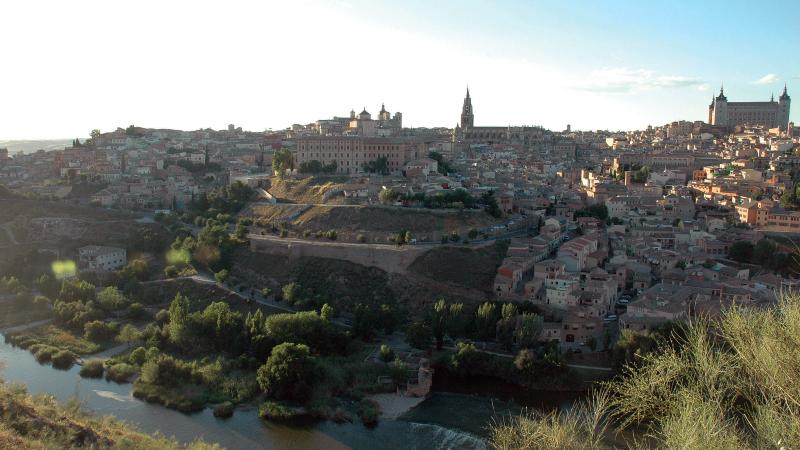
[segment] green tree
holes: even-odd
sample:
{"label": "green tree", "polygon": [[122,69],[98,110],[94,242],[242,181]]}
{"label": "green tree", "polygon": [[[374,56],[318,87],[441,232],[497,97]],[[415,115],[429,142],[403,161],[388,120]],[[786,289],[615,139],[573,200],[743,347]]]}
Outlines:
{"label": "green tree", "polygon": [[273,156],[272,162],[273,172],[278,175],[279,178],[283,178],[287,169],[292,171],[294,168],[294,159],[291,153],[288,149],[278,149]]}
{"label": "green tree", "polygon": [[497,340],[504,345],[507,350],[511,350],[516,329],[517,315],[517,307],[510,303],[505,303],[501,309],[501,319],[497,322],[496,331]]}
{"label": "green tree", "polygon": [[[757,242],[753,250],[753,261],[762,265],[769,265],[777,252],[777,246],[771,239],[763,238]],[[779,266],[770,267],[776,270],[782,268]],[[735,246],[742,241],[734,243]]]}
{"label": "green tree", "polygon": [[383,188],[379,193],[379,200],[383,203],[391,203],[395,201],[400,197],[400,193],[390,188]]}
{"label": "green tree", "polygon": [[86,323],[84,326],[84,337],[88,340],[92,342],[98,343],[110,340],[113,338],[117,331],[117,324],[114,322],[107,323],[99,320],[95,320]]}
{"label": "green tree", "polygon": [[334,311],[332,307],[327,303],[325,303],[321,308],[320,312],[320,316],[323,320],[327,321],[331,321],[333,319],[334,315]]}
{"label": "green tree", "polygon": [[519,326],[516,331],[517,341],[520,346],[524,348],[529,348],[535,346],[543,330],[543,318],[538,315],[530,313],[523,313],[521,317]]}
{"label": "green tree", "polygon": [[728,256],[732,259],[736,261],[743,262],[751,262],[753,259],[754,251],[754,247],[752,243],[747,241],[738,241],[733,243],[729,249]]}
{"label": "green tree", "polygon": [[463,303],[453,303],[449,305],[447,328],[447,333],[453,338],[464,336],[465,329],[467,324],[467,318],[464,312],[464,307]]}
{"label": "green tree", "polygon": [[449,309],[447,304],[443,298],[439,298],[434,305],[431,314],[430,322],[432,331],[436,341],[436,349],[441,350],[443,346],[445,336],[447,329],[448,315]]}
{"label": "green tree", "polygon": [[116,339],[121,343],[126,344],[129,348],[141,340],[143,336],[141,332],[134,326],[130,324],[127,324],[122,327]]}
{"label": "green tree", "polygon": [[487,301],[479,306],[476,312],[476,331],[478,339],[487,340],[495,338],[496,326],[498,318],[496,305]]}
{"label": "green tree", "polygon": [[218,283],[222,284],[223,283],[228,279],[229,273],[227,269],[223,269],[216,273],[215,274],[215,279]]}
{"label": "green tree", "polygon": [[394,358],[394,353],[391,347],[385,344],[382,344],[379,351],[379,354],[381,361],[385,362],[389,362],[393,360]]}
{"label": "green tree", "polygon": [[95,300],[96,295],[95,286],[85,281],[78,279],[70,279],[64,281],[58,296],[58,299],[66,302],[83,301],[90,301]]}
{"label": "green tree", "polygon": [[310,396],[313,386],[318,379],[319,371],[315,360],[311,355],[309,347],[305,345],[286,342],[274,347],[269,358],[257,371],[257,380],[260,387],[269,397],[280,400],[306,401]]}
{"label": "green tree", "polygon": [[189,329],[189,322],[190,304],[188,298],[178,292],[171,303],[169,309],[169,316],[170,320],[168,329],[171,342],[179,346],[185,344],[188,338]]}
{"label": "green tree", "polygon": [[115,287],[111,286],[105,288],[97,294],[97,300],[102,308],[108,311],[115,311],[123,309],[128,306],[128,300],[121,291]]}

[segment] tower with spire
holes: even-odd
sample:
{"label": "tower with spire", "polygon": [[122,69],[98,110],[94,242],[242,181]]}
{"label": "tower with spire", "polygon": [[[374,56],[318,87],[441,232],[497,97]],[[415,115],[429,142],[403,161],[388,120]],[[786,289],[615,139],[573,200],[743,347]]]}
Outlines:
{"label": "tower with spire", "polygon": [[469,90],[469,88],[467,87],[462,109],[460,124],[462,130],[467,130],[473,128],[474,124],[474,118],[472,105]]}

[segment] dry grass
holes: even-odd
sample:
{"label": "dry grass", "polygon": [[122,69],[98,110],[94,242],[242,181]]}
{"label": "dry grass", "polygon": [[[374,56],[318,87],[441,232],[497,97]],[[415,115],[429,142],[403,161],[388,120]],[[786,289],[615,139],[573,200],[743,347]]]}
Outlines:
{"label": "dry grass", "polygon": [[[800,296],[785,294],[774,308],[763,310],[736,308],[726,311],[718,321],[700,319],[690,323],[678,349],[668,347],[647,356],[635,367],[627,367],[621,377],[602,387],[611,400],[602,408],[595,407],[596,413],[611,414],[618,431],[624,430],[631,439],[633,448],[700,449],[794,449],[800,441]],[[528,448],[604,448],[603,441],[591,441],[592,446],[575,447],[569,436],[584,436],[594,423],[585,413],[592,405],[579,404],[573,412],[546,415],[532,414],[515,419],[512,423],[495,427],[491,443],[498,449]]]}
{"label": "dry grass", "polygon": [[19,385],[8,385],[0,382],[0,426],[0,449],[58,449],[71,450],[75,449],[176,450],[180,449],[193,450],[220,450],[219,446],[198,442],[184,446],[171,439],[143,434],[110,417],[96,418],[83,412],[80,403],[74,402],[59,404],[50,396],[30,396]]}

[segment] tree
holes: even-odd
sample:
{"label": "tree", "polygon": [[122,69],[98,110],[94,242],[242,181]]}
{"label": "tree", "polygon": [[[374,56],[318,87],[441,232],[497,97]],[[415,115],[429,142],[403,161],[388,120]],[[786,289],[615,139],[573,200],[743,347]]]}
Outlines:
{"label": "tree", "polygon": [[393,360],[394,358],[394,353],[391,347],[385,344],[382,344],[379,351],[379,354],[381,361],[385,362],[389,362]]}
{"label": "tree", "polygon": [[447,329],[448,313],[448,306],[444,299],[441,298],[434,304],[430,320],[431,324],[431,328],[436,341],[436,349],[441,350],[443,346],[444,338]]}
{"label": "tree", "polygon": [[66,302],[83,301],[89,301],[94,300],[96,295],[95,290],[95,286],[85,281],[77,279],[70,279],[64,281],[58,296],[58,299]]}
{"label": "tree", "polygon": [[488,302],[481,304],[476,312],[476,327],[477,337],[482,340],[487,340],[491,339],[495,336],[497,320],[497,309],[495,304]]}
{"label": "tree", "polygon": [[754,247],[752,243],[747,241],[738,241],[733,243],[729,249],[728,256],[732,259],[736,261],[743,262],[751,262],[753,258],[754,251]]}
{"label": "tree", "polygon": [[170,320],[168,329],[171,342],[181,347],[186,341],[188,337],[188,330],[190,306],[188,298],[178,292],[171,303],[169,309],[169,316]]}
{"label": "tree", "polygon": [[224,283],[227,279],[229,275],[228,271],[229,270],[223,269],[221,270],[215,274],[215,280],[220,284]]}
{"label": "tree", "polygon": [[376,173],[382,175],[387,175],[391,172],[388,165],[388,161],[386,157],[380,157],[376,159],[368,162],[365,162],[362,166],[363,172],[372,173]]}
{"label": "tree", "polygon": [[117,338],[118,341],[127,345],[129,348],[141,340],[143,335],[136,327],[130,324],[126,324],[121,329]]}
{"label": "tree", "polygon": [[427,350],[433,338],[433,334],[429,326],[422,322],[414,322],[408,326],[406,333],[406,338],[408,343],[411,347],[423,350]]}
{"label": "tree", "polygon": [[[777,250],[777,245],[772,241],[766,238],[763,238],[756,243],[753,252],[753,258],[756,263],[764,265],[772,262]],[[777,270],[781,268],[779,265],[770,267]],[[738,242],[733,245],[739,244]]]}
{"label": "tree", "polygon": [[541,316],[530,313],[523,313],[521,317],[519,326],[516,331],[517,341],[520,347],[527,348],[535,346],[543,330],[543,320]]}
{"label": "tree", "polygon": [[116,333],[117,329],[117,323],[112,322],[107,323],[99,320],[96,320],[85,323],[84,327],[84,337],[91,342],[99,343],[112,339]]}
{"label": "tree", "polygon": [[390,188],[383,188],[379,193],[379,200],[383,203],[391,203],[395,201],[400,197],[400,193]]}
{"label": "tree", "polygon": [[273,172],[277,174],[279,178],[283,178],[287,169],[291,170],[294,169],[294,159],[291,153],[288,149],[278,149],[273,156],[272,162]]}
{"label": "tree", "polygon": [[306,401],[310,396],[312,387],[317,380],[319,373],[315,359],[311,355],[309,347],[305,345],[286,342],[274,347],[269,358],[257,371],[257,381],[261,389],[269,396],[275,399],[283,400]]}
{"label": "tree", "polygon": [[98,302],[102,308],[108,311],[115,311],[123,309],[128,306],[128,299],[115,287],[111,286],[105,288],[97,294],[97,298]]}
{"label": "tree", "polygon": [[448,319],[447,324],[447,333],[453,338],[463,336],[467,323],[466,317],[463,310],[463,303],[454,303],[449,305]]}
{"label": "tree", "polygon": [[502,343],[507,350],[511,350],[516,329],[517,307],[510,303],[505,303],[501,309],[501,319],[497,322],[496,331],[497,340]]}
{"label": "tree", "polygon": [[334,311],[332,307],[327,303],[325,303],[321,308],[320,312],[320,316],[323,320],[327,321],[331,321],[333,319],[334,315]]}

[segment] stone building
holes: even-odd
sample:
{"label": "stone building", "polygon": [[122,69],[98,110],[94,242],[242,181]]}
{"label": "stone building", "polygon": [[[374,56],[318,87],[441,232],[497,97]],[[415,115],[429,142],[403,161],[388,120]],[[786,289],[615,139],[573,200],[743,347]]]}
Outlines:
{"label": "stone building", "polygon": [[324,164],[336,163],[336,172],[342,174],[355,174],[364,173],[363,166],[366,162],[374,161],[381,157],[386,158],[389,171],[393,174],[397,175],[401,174],[407,163],[427,156],[427,146],[424,141],[405,138],[348,136],[305,136],[296,139],[293,154],[296,165],[316,160]]}
{"label": "stone building", "polygon": [[787,129],[789,123],[790,101],[786,86],[784,86],[784,90],[778,101],[774,101],[774,97],[767,102],[729,102],[721,87],[719,96],[713,98],[708,110],[708,124],[719,126],[752,125],[760,125],[770,128],[776,128]]}

